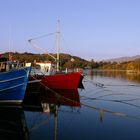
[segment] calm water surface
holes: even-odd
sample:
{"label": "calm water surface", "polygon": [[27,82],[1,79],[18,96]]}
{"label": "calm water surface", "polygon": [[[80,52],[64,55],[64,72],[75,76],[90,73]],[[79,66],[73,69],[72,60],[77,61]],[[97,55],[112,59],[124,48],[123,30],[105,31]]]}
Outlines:
{"label": "calm water surface", "polygon": [[[101,140],[105,139],[110,140],[140,140],[140,84],[139,77],[135,75],[128,75],[120,73],[103,73],[93,72],[87,71],[85,76],[83,80],[84,89],[80,89],[72,91],[54,91],[58,93],[53,95],[48,95],[42,96],[41,103],[36,101],[35,104],[30,107],[26,106],[23,111],[25,118],[25,122],[28,132],[28,138],[31,140],[68,140]],[[33,99],[31,99],[30,103],[34,103]],[[36,109],[34,107],[36,103]]]}

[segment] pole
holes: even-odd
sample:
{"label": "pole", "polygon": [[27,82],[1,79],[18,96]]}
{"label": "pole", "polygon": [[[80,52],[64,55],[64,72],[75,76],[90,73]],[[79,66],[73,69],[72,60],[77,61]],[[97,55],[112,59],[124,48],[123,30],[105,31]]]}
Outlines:
{"label": "pole", "polygon": [[57,31],[58,29],[57,34],[57,73],[60,69],[59,68],[59,58],[60,44],[60,21],[58,17],[58,25],[57,29],[58,27]]}
{"label": "pole", "polygon": [[58,107],[59,106],[55,105],[55,109],[54,118],[54,140],[57,140],[58,138]]}

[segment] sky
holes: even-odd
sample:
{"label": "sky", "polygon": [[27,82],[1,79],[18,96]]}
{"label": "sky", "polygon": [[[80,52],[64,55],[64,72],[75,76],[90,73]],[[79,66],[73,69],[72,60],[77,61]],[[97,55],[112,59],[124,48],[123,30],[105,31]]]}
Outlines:
{"label": "sky", "polygon": [[[140,53],[140,0],[0,0],[0,51],[1,53],[9,51],[20,52],[45,53],[40,50],[35,48],[30,44],[28,42],[29,39],[47,34],[52,33],[57,31],[57,23],[58,17],[60,20],[60,44],[62,53],[68,53],[72,55],[77,56],[89,60],[93,59],[97,61],[113,58],[118,58],[118,57],[139,55]],[[51,53],[56,53],[56,35],[46,36],[46,37],[34,40],[34,43],[45,50],[47,52]]]}

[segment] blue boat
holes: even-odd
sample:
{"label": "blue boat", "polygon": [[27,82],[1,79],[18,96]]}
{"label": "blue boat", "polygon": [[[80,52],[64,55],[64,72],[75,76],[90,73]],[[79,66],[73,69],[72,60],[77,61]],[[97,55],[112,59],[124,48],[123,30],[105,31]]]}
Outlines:
{"label": "blue boat", "polygon": [[26,88],[28,80],[29,73],[31,69],[31,67],[13,67],[14,65],[12,64],[9,68],[9,64],[6,62],[0,62],[0,103],[22,103],[22,102],[24,98]]}

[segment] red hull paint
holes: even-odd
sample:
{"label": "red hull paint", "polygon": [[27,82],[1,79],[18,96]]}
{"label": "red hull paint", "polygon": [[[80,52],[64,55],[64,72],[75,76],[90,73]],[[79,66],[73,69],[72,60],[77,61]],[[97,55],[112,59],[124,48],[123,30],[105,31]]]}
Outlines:
{"label": "red hull paint", "polygon": [[80,82],[82,78],[82,75],[78,72],[73,72],[75,73],[61,74],[49,75],[44,77],[43,79],[42,77],[41,83],[42,83],[49,88],[54,89],[77,89],[79,86]]}

